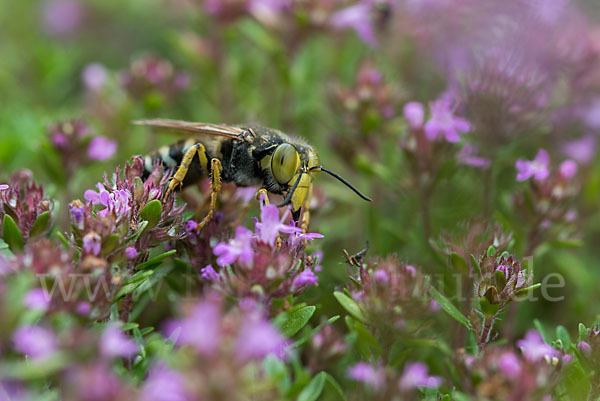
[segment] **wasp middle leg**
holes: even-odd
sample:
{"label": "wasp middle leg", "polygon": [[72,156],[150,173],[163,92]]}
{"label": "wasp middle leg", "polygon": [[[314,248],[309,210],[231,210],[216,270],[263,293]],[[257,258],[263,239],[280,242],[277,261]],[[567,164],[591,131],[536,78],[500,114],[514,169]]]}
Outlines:
{"label": "wasp middle leg", "polygon": [[174,175],[170,179],[168,188],[165,194],[165,198],[169,196],[173,191],[182,186],[185,178],[188,173],[191,164],[196,154],[198,155],[201,165],[207,173],[208,172],[206,152],[204,145],[197,143],[189,148],[185,153],[183,157],[180,165]]}

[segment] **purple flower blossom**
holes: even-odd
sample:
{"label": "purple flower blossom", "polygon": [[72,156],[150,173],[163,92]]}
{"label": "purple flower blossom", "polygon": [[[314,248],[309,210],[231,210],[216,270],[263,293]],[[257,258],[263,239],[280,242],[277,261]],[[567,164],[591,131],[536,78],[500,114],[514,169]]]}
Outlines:
{"label": "purple flower blossom", "polygon": [[84,16],[84,10],[80,1],[76,0],[48,0],[43,5],[42,12],[43,22],[43,26],[46,33],[53,36],[67,36],[76,32],[82,24]]}
{"label": "purple flower blossom", "polygon": [[18,328],[14,334],[13,339],[16,350],[36,360],[43,360],[53,353],[57,347],[55,334],[51,330],[38,326],[26,325]]}
{"label": "purple flower blossom", "polygon": [[116,152],[117,146],[116,141],[112,141],[103,136],[98,136],[93,138],[90,142],[88,149],[88,156],[94,160],[101,161],[109,159]]}
{"label": "purple flower blossom", "polygon": [[287,343],[285,339],[271,323],[255,313],[248,313],[240,329],[236,344],[237,357],[242,360],[256,359],[261,360],[269,354],[274,354],[281,358],[285,357],[285,347]]}
{"label": "purple flower blossom", "polygon": [[426,365],[419,362],[415,362],[406,365],[399,383],[400,390],[409,391],[421,387],[433,388],[441,386],[442,378],[435,376],[428,376],[428,369]]}
{"label": "purple flower blossom", "polygon": [[180,373],[167,367],[164,363],[159,363],[150,369],[148,376],[141,389],[141,394],[139,400],[150,401],[185,401],[190,399],[185,389],[185,383],[184,379]]}
{"label": "purple flower blossom", "polygon": [[135,342],[127,337],[122,331],[119,324],[110,324],[103,331],[100,341],[100,351],[103,357],[108,358],[120,357],[129,358],[138,352],[138,347]]}
{"label": "purple flower blossom", "polygon": [[170,336],[177,335],[176,343],[190,345],[203,355],[211,355],[215,353],[220,343],[220,316],[219,305],[214,302],[204,300],[195,305],[191,315],[172,325]]}
{"label": "purple flower blossom", "polygon": [[217,257],[217,265],[224,267],[238,261],[243,265],[247,267],[251,266],[253,261],[254,253],[252,245],[252,232],[241,225],[236,228],[236,234],[235,238],[226,243],[224,242],[219,243],[213,248],[213,252]]}
{"label": "purple flower blossom", "polygon": [[540,149],[533,161],[518,159],[515,164],[517,171],[517,181],[524,181],[532,177],[536,180],[545,180],[549,175],[549,167],[550,161],[548,153],[544,149]]}
{"label": "purple flower blossom", "polygon": [[512,352],[505,352],[499,357],[497,365],[501,373],[508,378],[513,379],[518,377],[521,375],[522,367],[521,363],[518,357]]}
{"label": "purple flower blossom", "polygon": [[316,285],[318,281],[318,278],[311,269],[304,269],[294,280],[292,286],[294,288],[298,288],[304,286]]}
{"label": "purple flower blossom", "polygon": [[201,269],[201,275],[202,279],[209,281],[216,281],[220,280],[220,276],[218,274],[210,264],[205,267]]}
{"label": "purple flower blossom", "polygon": [[577,165],[575,161],[569,159],[562,162],[560,166],[559,167],[559,172],[560,176],[566,179],[570,179],[576,174],[577,170]]}
{"label": "purple flower blossom", "polygon": [[98,192],[87,190],[84,194],[84,198],[89,201],[94,205],[102,205],[106,208],[98,212],[99,217],[106,217],[107,214],[114,211],[116,215],[124,217],[128,216],[131,209],[130,203],[131,195],[127,190],[117,190],[110,192],[106,190],[103,184],[99,183],[97,184]]}
{"label": "purple flower blossom", "polygon": [[331,25],[337,29],[343,29],[350,28],[354,29],[360,38],[367,44],[371,46],[376,46],[377,42],[372,24],[371,18],[372,0],[362,0],[356,4],[343,9],[332,15],[331,20]]}
{"label": "purple flower blossom", "polygon": [[80,201],[76,200],[78,201],[73,201],[69,206],[70,211],[72,218],[77,225],[80,225],[83,221],[83,217],[85,214],[85,210],[83,206]]}
{"label": "purple flower blossom", "polygon": [[412,129],[419,129],[423,127],[425,115],[425,111],[423,105],[419,102],[412,101],[405,104],[403,108],[403,113],[405,118],[409,124]]}
{"label": "purple flower blossom", "polygon": [[128,259],[133,259],[137,257],[138,255],[138,254],[137,250],[133,247],[127,247],[125,250],[125,254]]}
{"label": "purple flower blossom", "polygon": [[94,92],[99,90],[103,87],[107,80],[108,76],[107,70],[102,64],[98,63],[89,63],[84,69],[82,73],[82,80],[84,84],[87,89]]}
{"label": "purple flower blossom", "polygon": [[386,270],[382,269],[378,269],[374,271],[373,275],[373,279],[378,282],[384,284],[382,283],[387,283],[389,280],[389,276]]}
{"label": "purple flower blossom", "polygon": [[281,232],[289,234],[302,232],[301,228],[289,225],[283,223],[289,213],[286,211],[280,220],[279,215],[279,211],[276,206],[269,204],[263,206],[261,211],[260,222],[256,224],[256,231],[258,240],[271,246],[275,246],[277,235]]}
{"label": "purple flower blossom", "polygon": [[535,330],[528,330],[524,339],[517,341],[517,345],[523,353],[526,359],[532,362],[536,362],[545,358],[550,358],[557,357],[560,353],[551,346],[544,342],[540,333]]}
{"label": "purple flower blossom", "polygon": [[0,184],[0,191],[4,190],[9,189],[9,186],[5,184]]}
{"label": "purple flower blossom", "polygon": [[596,153],[597,138],[593,135],[589,134],[577,140],[568,143],[564,145],[563,150],[567,156],[582,164],[588,164],[592,160]]}
{"label": "purple flower blossom", "polygon": [[188,220],[185,225],[185,230],[188,232],[194,232],[196,228],[198,225],[198,223],[193,220]]}
{"label": "purple flower blossom", "polygon": [[582,341],[577,344],[577,348],[582,354],[586,356],[590,356],[592,351],[591,347],[588,342],[584,341]]}
{"label": "purple flower blossom", "polygon": [[458,142],[460,139],[459,132],[465,133],[471,130],[471,124],[464,118],[454,116],[451,102],[445,98],[441,98],[430,103],[431,116],[424,127],[426,137],[431,141],[436,140],[441,134],[445,139],[446,141],[451,143]]}
{"label": "purple flower blossom", "polygon": [[88,233],[83,237],[83,248],[85,252],[98,256],[101,250],[101,237],[95,232],[92,231]]}
{"label": "purple flower blossom", "polygon": [[383,387],[385,383],[385,373],[382,367],[375,368],[369,364],[363,362],[359,362],[348,369],[347,373],[350,378],[357,381],[367,384],[375,389],[379,389]]}
{"label": "purple flower blossom", "polygon": [[42,288],[36,288],[31,290],[26,294],[24,298],[24,302],[25,306],[31,309],[43,311],[47,311],[49,308],[51,303],[51,299],[50,295],[46,293]]}
{"label": "purple flower blossom", "polygon": [[457,161],[461,164],[466,165],[477,168],[486,169],[491,165],[491,160],[476,155],[478,149],[474,146],[470,144],[465,144],[461,150],[456,156]]}
{"label": "purple flower blossom", "polygon": [[88,315],[91,310],[91,305],[87,302],[82,302],[78,303],[75,310],[76,310],[76,313],[83,316]]}

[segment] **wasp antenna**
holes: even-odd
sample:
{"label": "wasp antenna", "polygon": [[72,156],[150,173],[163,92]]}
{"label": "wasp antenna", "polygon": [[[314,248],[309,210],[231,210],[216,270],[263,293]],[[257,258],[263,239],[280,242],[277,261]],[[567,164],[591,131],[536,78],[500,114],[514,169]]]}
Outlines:
{"label": "wasp antenna", "polygon": [[363,194],[356,188],[346,180],[338,174],[330,170],[326,169],[321,166],[317,166],[319,167],[314,167],[310,169],[313,170],[320,170],[325,172],[337,179],[349,188],[358,195],[358,196],[367,201],[371,201],[373,200]]}

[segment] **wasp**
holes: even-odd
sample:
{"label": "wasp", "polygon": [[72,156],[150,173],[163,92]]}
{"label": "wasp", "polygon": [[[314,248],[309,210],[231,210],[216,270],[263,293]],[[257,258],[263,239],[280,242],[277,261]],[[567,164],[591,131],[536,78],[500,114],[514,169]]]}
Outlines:
{"label": "wasp", "polygon": [[313,174],[320,172],[325,172],[340,181],[364,200],[372,201],[338,174],[321,166],[317,151],[303,140],[289,136],[278,130],[257,125],[233,126],[165,119],[135,120],[133,124],[187,131],[190,136],[168,146],[161,148],[145,157],[145,176],[149,175],[155,163],[161,163],[167,168],[175,171],[170,180],[166,193],[167,195],[177,189],[197,182],[205,176],[211,179],[210,204],[208,214],[199,224],[197,229],[201,229],[213,216],[222,183],[232,182],[238,186],[261,186],[259,192],[264,194],[264,199],[268,203],[267,192],[284,196],[284,200],[278,207],[291,205],[293,219],[298,222],[302,213],[301,227],[307,229],[309,221],[308,207],[311,199]]}

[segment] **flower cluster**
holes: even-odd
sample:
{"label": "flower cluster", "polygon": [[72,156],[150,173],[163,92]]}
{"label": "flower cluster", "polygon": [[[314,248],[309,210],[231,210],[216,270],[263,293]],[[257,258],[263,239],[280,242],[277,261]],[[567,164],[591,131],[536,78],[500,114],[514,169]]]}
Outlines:
{"label": "flower cluster", "polygon": [[457,358],[461,367],[460,371],[464,392],[482,400],[501,399],[507,400],[528,399],[533,399],[549,392],[556,385],[563,367],[571,361],[571,355],[563,353],[544,342],[540,334],[534,330],[530,330],[524,338],[516,342],[520,353],[507,346],[492,346],[476,356],[463,353],[459,353]]}
{"label": "flower cluster", "polygon": [[12,175],[8,184],[0,184],[0,221],[2,225],[0,235],[13,251],[22,250],[24,245],[34,238],[40,237],[50,229],[52,220],[53,202],[47,198],[41,185],[34,181],[32,173],[27,170],[21,170]]}
{"label": "flower cluster", "polygon": [[52,147],[59,153],[63,167],[64,166],[67,179],[72,176],[75,170],[90,161],[103,161],[110,158],[116,152],[117,146],[116,142],[108,139],[103,136],[92,136],[89,127],[85,121],[80,119],[74,119],[65,121],[58,122],[49,126],[47,132]]}
{"label": "flower cluster", "polygon": [[120,83],[131,96],[137,99],[144,99],[152,105],[157,105],[154,103],[162,103],[163,99],[170,99],[188,87],[190,79],[188,74],[184,72],[176,70],[170,61],[162,59],[150,54],[146,54],[134,59],[131,63],[129,69],[121,72],[119,76]]}
{"label": "flower cluster", "polygon": [[[319,272],[318,260],[305,253],[305,241],[323,237],[317,233],[305,233],[293,224],[285,223],[290,214],[287,208],[281,218],[278,207],[268,204],[262,206],[260,217],[255,223],[254,232],[242,226],[236,228],[235,237],[227,241],[217,243],[211,250],[216,258],[217,271],[210,263],[201,270],[202,278],[229,295],[239,298],[251,297],[269,303],[272,299],[301,293],[310,286],[317,284],[318,279],[314,272]],[[286,237],[280,235],[285,233]]]}
{"label": "flower cluster", "polygon": [[579,191],[580,183],[577,176],[578,165],[575,161],[568,159],[564,161],[553,172],[549,155],[544,149],[540,149],[533,160],[518,159],[515,163],[517,171],[516,181],[529,181],[529,188],[514,195],[515,208],[519,213],[522,221],[526,222],[529,228],[528,239],[528,250],[529,254],[543,242],[549,239],[570,240],[575,237],[577,228],[575,224],[578,218],[573,204]]}

